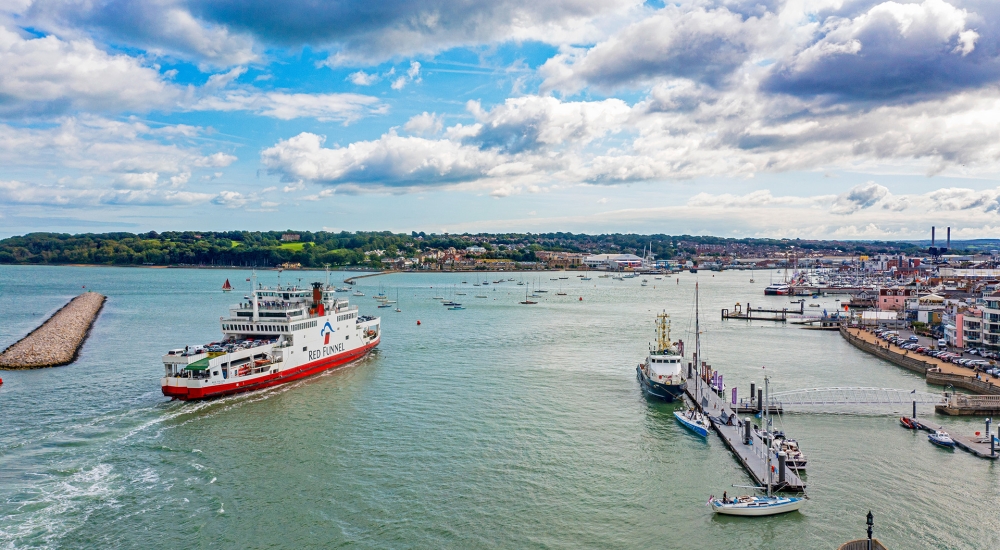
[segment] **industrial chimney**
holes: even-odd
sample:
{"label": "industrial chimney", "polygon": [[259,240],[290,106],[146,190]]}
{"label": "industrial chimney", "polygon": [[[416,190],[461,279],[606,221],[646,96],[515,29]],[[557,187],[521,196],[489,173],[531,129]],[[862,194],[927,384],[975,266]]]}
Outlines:
{"label": "industrial chimney", "polygon": [[935,245],[935,226],[932,226],[932,232],[931,247],[934,247]]}
{"label": "industrial chimney", "polygon": [[946,250],[950,250],[950,227],[947,227],[947,233]]}

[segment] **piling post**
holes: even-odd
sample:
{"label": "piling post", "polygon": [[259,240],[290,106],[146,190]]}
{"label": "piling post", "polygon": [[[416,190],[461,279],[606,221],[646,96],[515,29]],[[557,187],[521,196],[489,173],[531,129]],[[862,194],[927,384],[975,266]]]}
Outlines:
{"label": "piling post", "polygon": [[785,452],[778,452],[778,477],[779,485],[784,485],[786,477],[786,460],[787,456]]}
{"label": "piling post", "polygon": [[763,411],[763,407],[766,405],[763,402],[763,390],[759,388],[757,390],[757,409],[759,413]]}
{"label": "piling post", "polygon": [[743,442],[745,445],[750,443],[751,437],[751,418],[747,416],[744,420],[743,429],[744,427],[743,434]]}
{"label": "piling post", "polygon": [[992,434],[991,429],[991,418],[986,418],[986,429],[985,433],[986,433],[990,440],[990,448],[991,456],[995,454],[995,441]]}
{"label": "piling post", "polygon": [[754,401],[756,393],[755,387],[755,383],[751,381],[750,386],[750,391],[749,395],[750,405],[751,409],[754,405]]}
{"label": "piling post", "polygon": [[912,418],[916,419],[915,418],[917,417],[916,406],[916,402],[917,401],[913,400],[912,405]]}

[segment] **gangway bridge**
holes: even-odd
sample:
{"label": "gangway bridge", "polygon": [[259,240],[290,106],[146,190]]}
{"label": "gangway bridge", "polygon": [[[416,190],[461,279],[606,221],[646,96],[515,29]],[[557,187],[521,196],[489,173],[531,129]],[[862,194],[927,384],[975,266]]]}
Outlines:
{"label": "gangway bridge", "polygon": [[[819,407],[827,407],[848,408],[852,406],[859,406],[866,409],[883,408],[898,410],[901,405],[938,405],[946,403],[946,395],[903,389],[867,387],[828,387],[793,390],[772,393],[768,402],[770,411],[781,412],[792,409],[804,412]],[[758,411],[760,408],[756,402],[757,396],[740,399],[738,408],[739,412]]]}

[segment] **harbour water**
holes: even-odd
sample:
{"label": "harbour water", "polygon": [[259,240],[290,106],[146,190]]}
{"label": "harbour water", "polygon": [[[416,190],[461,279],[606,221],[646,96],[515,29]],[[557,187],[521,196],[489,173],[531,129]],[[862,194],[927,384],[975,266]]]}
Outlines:
{"label": "harbour water", "polygon": [[[402,274],[358,280],[365,297],[347,296],[366,313],[383,316],[383,340],[378,352],[354,366],[269,391],[199,403],[170,402],[160,395],[161,356],[164,350],[219,339],[218,317],[246,291],[245,270],[208,270],[0,266],[0,349],[14,342],[86,286],[109,297],[76,364],[57,368],[0,374],[0,547],[163,547],[562,548],[828,548],[863,535],[866,512],[874,511],[877,536],[891,548],[1000,548],[998,466],[992,462],[930,445],[923,433],[900,429],[896,415],[885,413],[785,414],[780,426],[800,443],[809,460],[809,501],[801,513],[751,520],[713,516],[705,501],[749,479],[715,436],[703,440],[685,431],[670,414],[678,406],[647,401],[639,390],[634,371],[653,336],[655,313],[664,308],[673,317],[673,337],[692,342],[694,281],[701,283],[704,358],[744,391],[768,369],[774,390],[839,386],[869,386],[937,391],[920,377],[852,348],[838,334],[764,322],[720,321],[718,310],[749,299],[753,306],[785,307],[788,297],[762,297],[767,276],[740,272],[680,274],[640,286],[640,279],[562,280],[565,296],[556,296],[548,274],[524,276],[526,281],[541,279],[549,292],[535,305],[520,305],[525,289],[512,282],[473,288],[476,274]],[[983,429],[979,418],[940,418],[942,424],[963,434]],[[370,297],[381,285],[403,310],[379,309]],[[322,273],[284,272],[283,282],[322,280]],[[432,297],[453,296],[468,309],[450,311]],[[231,294],[218,290],[225,278],[238,283]],[[260,281],[275,284],[277,272],[263,272]]]}

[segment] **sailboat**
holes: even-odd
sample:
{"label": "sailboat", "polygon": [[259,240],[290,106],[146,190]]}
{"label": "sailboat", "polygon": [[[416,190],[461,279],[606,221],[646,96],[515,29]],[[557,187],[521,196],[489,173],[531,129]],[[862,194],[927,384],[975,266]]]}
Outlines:
{"label": "sailboat", "polygon": [[232,291],[232,287],[229,280],[227,278],[222,287],[222,291],[224,292],[228,292]]}
{"label": "sailboat", "polygon": [[518,303],[528,305],[534,304],[536,304],[539,302],[529,300],[528,297],[528,292],[526,288],[525,300],[521,302]]}
{"label": "sailboat", "polygon": [[397,307],[395,308],[395,312],[401,312],[401,310],[398,303],[399,297],[398,288],[397,290],[397,300],[396,298],[397,303]]}
{"label": "sailboat", "polygon": [[[707,417],[695,408],[692,408],[684,412],[676,411],[673,413],[675,417],[684,427],[702,437],[707,437],[711,425]],[[694,358],[697,371],[702,363],[702,358],[700,348],[699,298],[698,284],[696,281],[696,304],[695,333],[696,337]],[[696,391],[696,401],[701,401],[700,391],[701,383],[695,385]]]}
{"label": "sailboat", "polygon": [[[766,496],[745,495],[731,499],[720,499],[710,496],[708,503],[715,513],[726,515],[749,516],[770,516],[799,510],[805,501],[805,497],[780,497],[772,494],[772,477],[774,473],[771,463],[772,452],[767,452],[767,473]],[[762,409],[764,430],[761,436],[765,446],[770,444],[770,440],[773,436],[770,429],[769,417],[769,377],[765,375],[765,396]]]}

